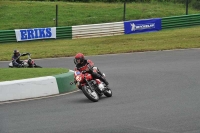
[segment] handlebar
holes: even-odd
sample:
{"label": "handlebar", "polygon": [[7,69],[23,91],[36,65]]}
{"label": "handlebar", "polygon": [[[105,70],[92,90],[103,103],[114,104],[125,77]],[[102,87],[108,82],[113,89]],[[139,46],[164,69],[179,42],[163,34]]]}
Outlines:
{"label": "handlebar", "polygon": [[82,75],[83,74],[87,73],[87,71],[82,71]]}

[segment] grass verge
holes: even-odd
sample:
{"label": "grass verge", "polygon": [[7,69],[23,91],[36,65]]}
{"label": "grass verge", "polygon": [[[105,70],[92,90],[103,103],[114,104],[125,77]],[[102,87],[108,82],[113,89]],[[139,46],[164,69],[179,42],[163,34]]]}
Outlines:
{"label": "grass verge", "polygon": [[31,58],[46,58],[67,57],[74,56],[76,53],[81,52],[86,55],[97,55],[106,54],[121,53],[125,53],[141,51],[151,51],[162,50],[179,49],[196,48],[200,48],[200,26],[196,26],[194,27],[177,29],[158,31],[160,32],[151,32],[139,34],[134,34],[115,36],[95,38],[85,39],[81,39],[69,40],[65,39],[37,41],[21,42],[9,43],[1,44],[0,47],[1,52],[0,53],[0,61],[6,61],[11,59],[12,53],[14,49],[18,49],[21,52],[28,52],[32,54]]}
{"label": "grass verge", "polygon": [[[56,18],[56,5],[58,5],[58,27],[67,26],[71,26],[87,24],[93,24],[111,22],[116,22],[123,21],[124,3],[106,3],[98,2],[92,3],[58,2],[30,1],[18,1],[0,0],[0,30],[6,30],[34,28],[51,27],[55,27],[55,23],[54,19]],[[126,20],[146,19],[153,18],[159,18],[173,16],[185,15],[185,5],[176,3],[166,2],[153,2],[149,3],[126,3]],[[189,6],[188,14],[197,14],[200,12],[194,9]]]}
{"label": "grass verge", "polygon": [[[33,58],[63,57],[74,56],[76,53],[81,52],[87,55],[114,54],[112,53],[127,53],[141,51],[153,51],[160,50],[181,49],[196,48],[200,48],[200,25],[195,27],[185,28],[169,30],[139,34],[133,34],[127,35],[115,36],[96,38],[85,39],[69,40],[64,39],[62,40],[54,40],[34,41],[15,43],[6,43],[0,45],[0,60],[10,60],[11,58],[13,49],[18,49],[22,52],[30,52]],[[66,69],[59,69],[55,68],[49,69],[50,68],[40,69],[16,69],[4,68],[0,70],[1,75],[0,77],[0,81],[13,80],[20,79],[37,77],[54,75],[66,72]]]}
{"label": "grass verge", "polygon": [[65,68],[0,68],[0,74],[1,74],[0,78],[0,82],[5,81],[17,80],[22,79],[33,78],[47,76],[51,76],[60,74],[65,73],[67,73],[69,70]]}

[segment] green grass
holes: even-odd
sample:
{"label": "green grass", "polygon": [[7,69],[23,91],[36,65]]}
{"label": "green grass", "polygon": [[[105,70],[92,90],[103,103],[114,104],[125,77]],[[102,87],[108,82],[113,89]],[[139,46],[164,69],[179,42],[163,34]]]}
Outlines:
{"label": "green grass", "polygon": [[13,50],[16,49],[20,50],[20,52],[29,52],[32,54],[32,58],[45,58],[68,57],[73,56],[80,51],[86,55],[99,55],[103,54],[124,53],[142,51],[153,51],[160,50],[175,49],[200,48],[200,26],[196,26],[194,27],[185,28],[169,30],[165,30],[157,32],[153,32],[138,34],[134,34],[124,35],[105,37],[85,39],[78,39],[70,40],[64,39],[52,40],[34,41],[9,43],[5,43],[0,45],[0,61],[10,60],[12,55]]}
{"label": "green grass", "polygon": [[0,74],[1,74],[0,78],[0,82],[4,81],[8,81],[15,80],[31,78],[47,76],[51,76],[60,74],[65,73],[66,73],[70,70],[63,68],[40,68],[42,69],[38,68],[0,68]]}
{"label": "green grass", "polygon": [[[200,48],[200,25],[195,27],[183,28],[179,29],[165,30],[157,32],[153,32],[140,34],[135,34],[115,36],[96,38],[85,39],[69,40],[64,39],[58,40],[52,40],[34,41],[15,43],[6,43],[0,45],[0,61],[6,60],[10,60],[12,55],[13,49],[18,49],[22,52],[30,52],[32,55],[32,59],[37,58],[60,57],[65,57],[74,56],[76,53],[81,52],[87,55],[114,54],[112,53],[125,53],[141,51],[153,51],[160,50],[179,49],[196,48]],[[0,77],[0,81],[12,80],[45,76],[55,75],[66,72],[66,69],[61,69],[56,68],[48,69],[50,68],[34,69],[21,69],[1,68],[0,71],[1,76]]]}
{"label": "green grass", "polygon": [[[0,30],[31,28],[54,27],[56,22],[52,21],[56,14],[55,9],[56,11],[56,5],[58,5],[58,27],[67,26],[81,25],[86,24],[92,24],[110,22],[116,22],[123,21],[123,17],[124,5],[123,3],[90,3],[56,2],[50,2],[28,1],[7,1],[9,0],[4,1],[0,0]],[[185,15],[185,4],[178,4],[162,2],[163,3],[157,2],[153,2],[151,3],[127,3],[126,8],[126,20],[144,19],[153,18],[159,18],[173,16]],[[199,11],[189,7],[189,14],[198,14]]]}
{"label": "green grass", "polygon": [[[21,52],[30,52],[33,58],[66,57],[73,56],[80,51],[86,55],[94,55],[118,53],[125,53],[141,51],[150,51],[174,49],[200,48],[200,26],[195,27],[167,30],[156,32],[115,36],[97,38],[70,40],[65,39],[51,40],[44,40],[9,43],[4,43],[0,44],[0,61],[6,61],[11,60],[12,53],[14,49],[18,49]],[[123,15],[123,3],[80,3],[58,2],[35,2],[31,1],[27,2],[11,1],[0,1],[0,30],[45,27],[54,27],[55,25],[53,18],[55,18],[55,5],[57,4],[59,9],[58,23],[58,27],[65,26],[110,22],[117,22],[122,21]],[[185,13],[185,6],[181,4],[165,3],[127,3],[126,20],[156,18],[184,15]],[[67,69],[61,68],[23,69],[0,68],[0,81],[20,79],[37,77],[55,75],[68,71]],[[196,14],[200,12],[189,7],[189,14]]]}
{"label": "green grass", "polygon": [[[200,26],[194,26],[196,27],[183,28],[179,29],[165,30],[157,32],[153,32],[140,34],[135,34],[115,36],[96,38],[85,39],[69,40],[64,39],[58,40],[52,40],[34,41],[15,43],[6,43],[0,45],[0,61],[6,60],[10,60],[12,55],[13,49],[18,49],[22,52],[30,52],[32,55],[32,59],[37,58],[60,57],[65,57],[74,56],[76,53],[81,52],[87,55],[114,54],[112,53],[125,53],[141,51],[151,51],[162,50],[177,49],[200,48]],[[1,76],[0,77],[0,81],[13,80],[20,79],[38,77],[43,76],[58,75],[56,74],[67,72],[68,70],[61,68],[54,68],[30,69],[26,68],[22,69],[8,68],[1,68],[0,71]]]}

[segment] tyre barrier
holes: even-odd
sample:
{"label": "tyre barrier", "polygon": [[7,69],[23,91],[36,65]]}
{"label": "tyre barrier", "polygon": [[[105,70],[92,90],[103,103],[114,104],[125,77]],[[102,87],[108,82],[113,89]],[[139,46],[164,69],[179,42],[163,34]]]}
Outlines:
{"label": "tyre barrier", "polygon": [[69,73],[65,73],[53,76],[47,76],[43,77],[26,79],[9,81],[0,82],[0,102],[10,101],[15,100],[19,100],[31,98],[36,98],[40,97],[47,96],[64,93],[73,91],[77,89],[75,85],[70,83],[74,81],[74,72],[72,71],[67,72]]}

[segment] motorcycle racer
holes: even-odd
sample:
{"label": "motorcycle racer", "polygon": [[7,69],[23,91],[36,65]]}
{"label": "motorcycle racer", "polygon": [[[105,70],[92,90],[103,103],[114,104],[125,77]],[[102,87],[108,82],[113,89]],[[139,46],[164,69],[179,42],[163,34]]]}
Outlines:
{"label": "motorcycle racer", "polygon": [[[75,71],[78,71],[77,70],[81,72],[85,71],[91,74],[93,78],[98,79],[99,79],[105,83],[107,85],[109,84],[102,73],[100,71],[97,67],[95,67],[97,70],[97,72],[94,72],[94,64],[91,60],[87,59],[85,59],[84,55],[81,53],[79,53],[75,55],[74,62],[76,66],[75,69]],[[76,72],[75,74],[76,77]]]}
{"label": "motorcycle racer", "polygon": [[22,54],[18,51],[20,50],[15,50],[13,51],[12,62],[14,67],[22,67],[23,66],[22,62],[23,64],[23,61],[20,61],[20,57],[23,56],[25,56],[29,54],[30,53],[24,53]]}

